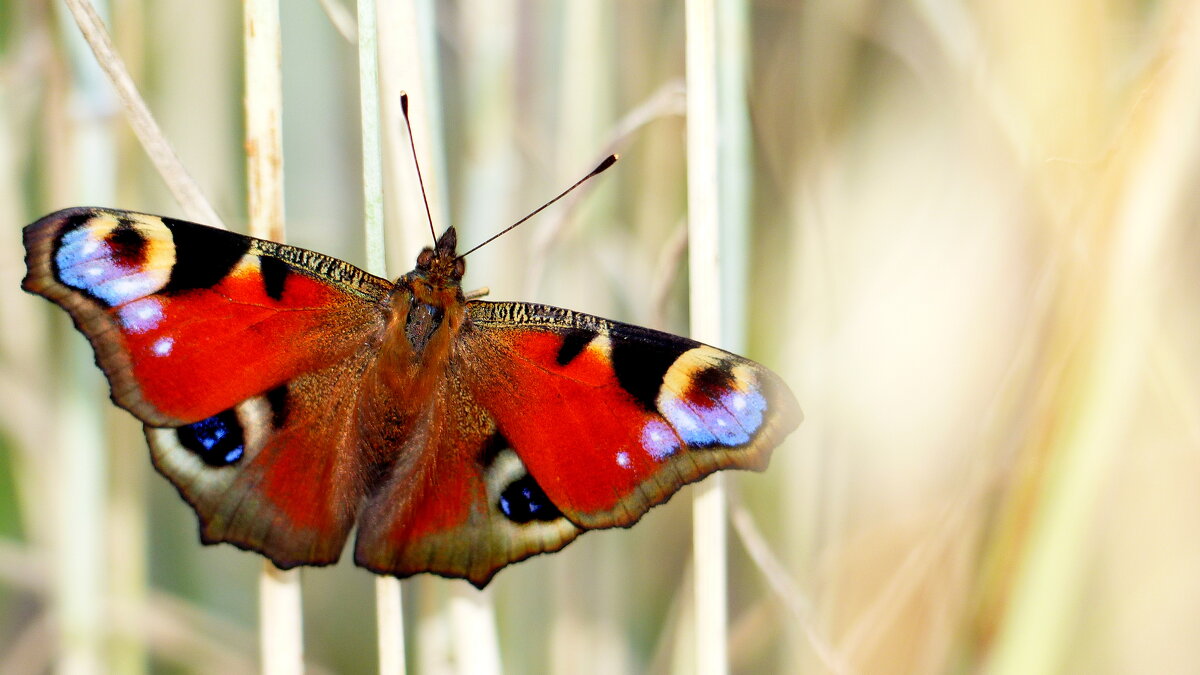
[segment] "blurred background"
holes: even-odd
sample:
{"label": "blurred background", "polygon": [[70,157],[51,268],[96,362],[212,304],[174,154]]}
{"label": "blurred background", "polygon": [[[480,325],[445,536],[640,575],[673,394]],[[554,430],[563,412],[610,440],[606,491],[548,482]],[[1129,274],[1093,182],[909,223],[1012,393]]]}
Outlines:
{"label": "blurred background", "polygon": [[[743,332],[736,349],[782,373],[806,410],[806,422],[776,452],[768,472],[732,477],[737,531],[730,540],[730,664],[734,672],[1200,672],[1200,342],[1197,159],[1200,155],[1200,7],[1181,0],[763,0],[741,3],[745,121],[721,139],[746,152],[728,168],[745,187],[746,219],[730,249],[746,270],[733,315]],[[53,209],[89,203],[182,217],[62,2],[0,0],[0,531],[0,673],[38,672],[90,660],[110,672],[255,671],[259,558],[227,546],[201,547],[194,514],[152,469],[138,423],[112,405],[89,348],[62,311],[18,289],[24,270],[18,229]],[[539,301],[682,333],[688,331],[683,2],[460,0],[380,6],[389,274],[406,272],[426,238],[397,105],[399,89],[410,90],[438,227],[456,224],[470,246],[530,211],[615,149],[623,161],[559,207],[472,256],[466,286],[490,286],[492,298]],[[629,530],[590,533],[566,549],[504,569],[489,588],[502,661],[508,672],[688,672],[691,488]],[[233,230],[246,224],[241,4],[233,2],[111,0],[99,7],[141,94],[201,190]],[[287,241],[363,265],[361,155],[353,4],[307,0],[281,3]],[[302,573],[306,660],[316,672],[366,672],[376,667],[372,576],[348,562]],[[448,599],[470,593],[462,582],[420,577],[403,584],[411,670],[449,673],[468,660]]]}

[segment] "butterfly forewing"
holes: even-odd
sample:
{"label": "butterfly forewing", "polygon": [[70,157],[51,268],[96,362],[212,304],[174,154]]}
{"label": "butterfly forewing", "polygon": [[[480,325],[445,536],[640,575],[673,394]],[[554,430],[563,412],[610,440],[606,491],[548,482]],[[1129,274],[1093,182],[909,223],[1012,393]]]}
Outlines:
{"label": "butterfly forewing", "polygon": [[371,334],[383,330],[385,315],[379,304],[392,285],[338,260],[303,250],[199,225],[156,216],[94,208],[73,208],[49,215],[24,229],[28,271],[23,287],[62,305],[93,344],[98,362],[110,380],[114,400],[151,426],[173,426],[205,419],[301,374],[341,361]]}
{"label": "butterfly forewing", "polygon": [[666,500],[682,486],[721,468],[765,469],[771,450],[800,423],[801,415],[794,397],[777,376],[757,363],[685,338],[554,307],[524,303],[471,302],[467,309],[472,322],[460,341],[465,382],[478,404],[487,409],[550,501],[579,527],[590,528],[631,525],[649,508]]}

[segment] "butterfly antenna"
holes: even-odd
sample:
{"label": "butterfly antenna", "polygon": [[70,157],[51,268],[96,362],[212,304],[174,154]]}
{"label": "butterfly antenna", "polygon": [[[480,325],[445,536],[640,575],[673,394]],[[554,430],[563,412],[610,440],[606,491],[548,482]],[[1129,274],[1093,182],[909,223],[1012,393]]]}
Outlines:
{"label": "butterfly antenna", "polygon": [[433,240],[436,244],[438,238],[433,224],[431,212],[416,151],[409,113],[408,98],[407,93],[402,91],[400,95],[402,110],[408,134],[412,154],[419,182],[427,216]]}
{"label": "butterfly antenna", "polygon": [[464,258],[471,253],[515,228],[533,217],[571,192],[590,179],[610,168],[619,158],[619,154],[611,154],[602,161],[596,168],[555,197],[516,222],[464,253],[457,258]]}

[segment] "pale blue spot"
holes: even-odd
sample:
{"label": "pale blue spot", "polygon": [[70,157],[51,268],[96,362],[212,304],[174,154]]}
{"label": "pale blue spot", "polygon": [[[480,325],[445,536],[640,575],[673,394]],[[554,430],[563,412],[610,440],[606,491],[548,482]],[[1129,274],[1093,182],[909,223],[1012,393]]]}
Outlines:
{"label": "pale blue spot", "polygon": [[620,467],[625,468],[629,468],[631,465],[631,460],[628,453],[625,451],[619,451],[616,455],[616,462]]}
{"label": "pale blue spot", "polygon": [[682,441],[690,446],[710,446],[717,442],[716,436],[708,430],[698,411],[686,404],[676,397],[672,397],[660,403],[660,411],[675,430]]}
{"label": "pale blue spot", "polygon": [[160,289],[163,282],[160,275],[149,271],[139,273],[117,264],[112,258],[108,247],[93,237],[88,229],[81,228],[65,233],[54,259],[59,269],[59,279],[63,284],[87,292],[112,306],[120,305],[151,294]]}
{"label": "pale blue spot", "polygon": [[766,409],[766,400],[757,390],[742,392],[734,390],[721,396],[721,403],[734,417],[742,429],[749,434],[756,432],[762,424],[763,413]]}
{"label": "pale blue spot", "polygon": [[170,354],[173,348],[174,339],[170,337],[162,337],[154,342],[151,347],[152,352],[157,356],[164,357]]}
{"label": "pale blue spot", "polygon": [[97,297],[114,306],[123,304],[144,297],[151,295],[160,289],[162,284],[156,273],[149,271],[132,274],[128,274],[124,268],[113,266],[121,275],[98,284],[87,290]]}
{"label": "pale blue spot", "polygon": [[136,334],[141,334],[158,327],[163,318],[161,301],[157,298],[148,297],[123,305],[117,312],[122,325],[126,331]]}
{"label": "pale blue spot", "polygon": [[657,419],[651,419],[643,428],[641,439],[642,445],[653,458],[660,461],[674,454],[680,448],[679,439],[673,430],[665,423]]}
{"label": "pale blue spot", "polygon": [[721,445],[730,446],[742,445],[750,440],[750,436],[741,426],[731,413],[719,402],[715,402],[711,407],[693,406],[693,409],[698,411],[704,424],[714,435]]}
{"label": "pale blue spot", "polygon": [[719,445],[730,447],[743,445],[749,442],[762,423],[766,402],[763,396],[756,390],[746,391],[730,390],[725,392],[716,400],[710,400],[710,406],[694,401],[686,401],[674,396],[660,402],[660,411],[687,445],[701,447]]}

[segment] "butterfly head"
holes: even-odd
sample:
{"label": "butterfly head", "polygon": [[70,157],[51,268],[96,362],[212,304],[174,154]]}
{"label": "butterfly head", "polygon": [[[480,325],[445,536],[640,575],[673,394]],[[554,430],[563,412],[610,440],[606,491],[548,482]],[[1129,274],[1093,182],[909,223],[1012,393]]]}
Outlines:
{"label": "butterfly head", "polygon": [[457,236],[454,228],[450,226],[437,241],[435,247],[431,248],[427,247],[418,256],[415,273],[424,278],[431,284],[437,287],[459,286],[465,270],[465,260],[456,254]]}

